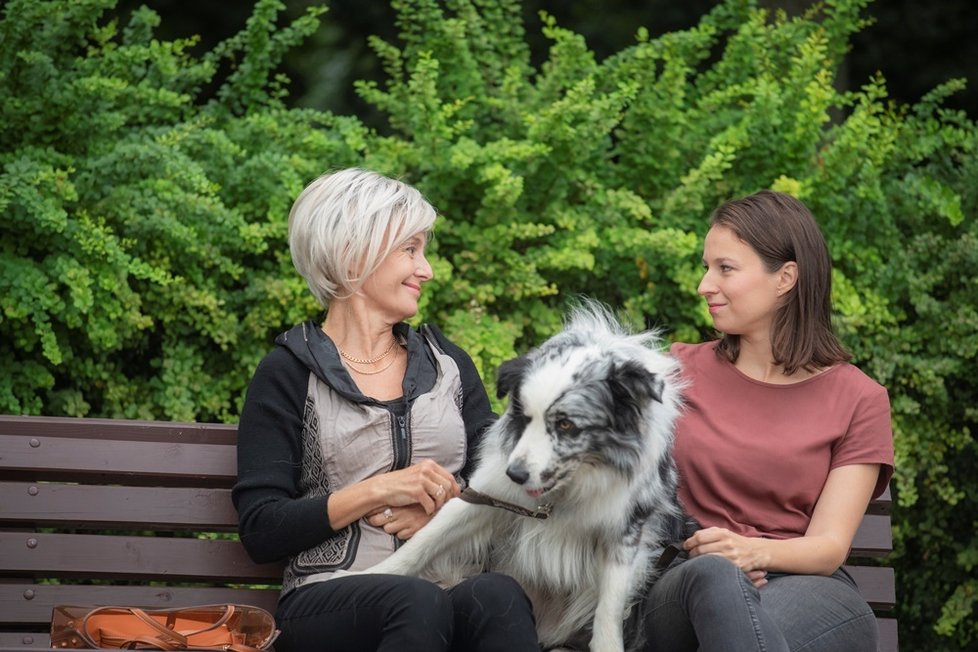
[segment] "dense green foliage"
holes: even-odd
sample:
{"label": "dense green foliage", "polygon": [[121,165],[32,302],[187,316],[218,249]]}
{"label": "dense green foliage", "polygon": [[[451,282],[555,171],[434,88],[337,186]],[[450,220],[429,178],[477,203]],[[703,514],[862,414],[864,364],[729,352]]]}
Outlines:
{"label": "dense green foliage", "polygon": [[[361,96],[388,116],[389,129],[377,134],[353,117],[287,108],[276,67],[285,51],[317,28],[317,10],[289,26],[278,25],[279,2],[260,0],[245,31],[203,56],[191,55],[193,40],[164,42],[153,37],[159,18],[145,9],[119,25],[104,17],[114,0],[9,1],[0,24],[0,368],[0,413],[234,421],[251,372],[277,332],[318,311],[291,265],[284,239],[288,206],[305,183],[325,169],[360,164],[404,179],[420,187],[442,213],[433,246],[435,275],[421,312],[471,352],[489,385],[495,365],[555,331],[567,299],[583,293],[621,308],[636,322],[660,326],[671,339],[696,340],[709,335],[710,319],[696,293],[702,235],[709,211],[724,199],[772,186],[808,202],[823,226],[835,258],[835,305],[839,330],[862,368],[891,390],[897,451],[895,538],[902,643],[909,649],[957,650],[977,643],[978,480],[974,477],[978,335],[978,130],[964,115],[942,108],[942,100],[963,84],[952,80],[912,108],[889,101],[883,78],[865,80],[857,92],[836,91],[834,77],[868,0],[828,0],[821,12],[793,20],[756,10],[745,0],[725,1],[692,29],[652,39],[639,27],[635,44],[599,62],[582,38],[543,15],[540,27],[552,46],[542,66],[532,66],[518,0],[396,0],[402,41],[372,43],[389,77],[384,85],[360,84]],[[220,90],[207,101],[202,89],[216,82]]]}

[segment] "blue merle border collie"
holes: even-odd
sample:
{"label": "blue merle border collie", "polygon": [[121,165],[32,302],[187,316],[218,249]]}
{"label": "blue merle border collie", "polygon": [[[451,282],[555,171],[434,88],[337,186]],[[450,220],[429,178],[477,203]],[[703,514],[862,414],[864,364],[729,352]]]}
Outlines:
{"label": "blue merle border collie", "polygon": [[602,305],[587,301],[570,313],[564,329],[532,352],[499,366],[497,381],[498,395],[510,397],[506,411],[486,434],[470,484],[463,497],[448,501],[430,522],[394,554],[367,572],[422,576],[448,586],[484,569],[508,574],[520,582],[533,604],[541,646],[552,650],[589,649],[593,652],[632,650],[642,643],[637,619],[627,617],[659,570],[656,563],[666,544],[681,540],[691,528],[677,500],[677,472],[671,455],[674,422],[681,408],[677,361],[660,351],[656,332],[629,333]]}

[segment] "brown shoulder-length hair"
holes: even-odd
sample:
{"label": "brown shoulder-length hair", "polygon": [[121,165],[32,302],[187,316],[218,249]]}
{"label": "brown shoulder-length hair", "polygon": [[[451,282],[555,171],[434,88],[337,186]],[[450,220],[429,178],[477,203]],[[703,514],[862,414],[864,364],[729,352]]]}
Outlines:
{"label": "brown shoulder-length hair", "polygon": [[[835,335],[831,322],[831,262],[825,240],[812,214],[803,203],[790,195],[769,190],[763,190],[743,198],[729,201],[716,209],[711,217],[710,226],[722,226],[730,229],[757,252],[768,272],[777,272],[786,262],[794,261],[798,268],[796,285],[783,296],[774,316],[771,334],[771,347],[775,363],[782,365],[785,374],[790,375],[799,369],[814,370],[850,360],[851,356]],[[732,362],[737,360],[740,350],[740,335],[723,334],[716,348],[717,355]]]}

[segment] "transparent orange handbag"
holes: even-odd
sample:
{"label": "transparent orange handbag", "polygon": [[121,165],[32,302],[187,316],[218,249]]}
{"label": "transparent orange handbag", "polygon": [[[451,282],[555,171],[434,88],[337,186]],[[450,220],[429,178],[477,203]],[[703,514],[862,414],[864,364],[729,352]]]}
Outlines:
{"label": "transparent orange handbag", "polygon": [[168,609],[146,609],[118,606],[57,606],[52,610],[51,647],[69,649],[216,650],[226,650],[230,652],[256,652],[270,649],[278,634],[273,616],[263,609],[248,605],[219,604]]}

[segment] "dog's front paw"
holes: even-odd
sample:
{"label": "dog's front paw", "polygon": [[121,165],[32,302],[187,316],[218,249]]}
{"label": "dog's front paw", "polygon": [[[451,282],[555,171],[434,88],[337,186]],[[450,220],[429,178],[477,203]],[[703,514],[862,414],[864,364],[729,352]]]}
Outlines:
{"label": "dog's front paw", "polygon": [[591,645],[589,647],[590,652],[624,652],[624,647],[612,645],[609,646],[607,643],[596,643],[592,641]]}
{"label": "dog's front paw", "polygon": [[363,574],[378,574],[399,575],[403,575],[407,574],[405,568],[393,556],[362,571]]}
{"label": "dog's front paw", "polygon": [[590,652],[624,652],[624,643],[620,638],[614,637],[610,637],[614,640],[609,640],[605,638],[602,640],[598,640],[598,636],[591,639],[589,646]]}

